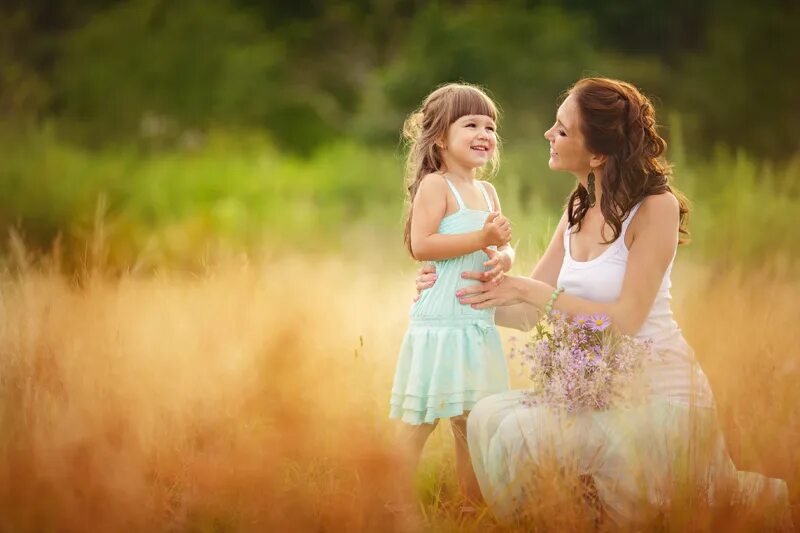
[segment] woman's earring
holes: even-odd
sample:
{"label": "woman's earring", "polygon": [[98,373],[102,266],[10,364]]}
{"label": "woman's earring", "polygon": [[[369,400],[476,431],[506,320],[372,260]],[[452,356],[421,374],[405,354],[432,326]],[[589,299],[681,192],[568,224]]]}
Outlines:
{"label": "woman's earring", "polygon": [[592,170],[590,172],[587,179],[588,184],[587,188],[590,208],[594,206],[596,202],[595,187],[595,176]]}

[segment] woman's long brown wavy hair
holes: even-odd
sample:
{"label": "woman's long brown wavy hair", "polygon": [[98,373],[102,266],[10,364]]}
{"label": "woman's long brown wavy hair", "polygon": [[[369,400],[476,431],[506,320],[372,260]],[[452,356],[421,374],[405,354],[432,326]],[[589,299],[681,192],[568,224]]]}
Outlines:
{"label": "woman's long brown wavy hair", "polygon": [[[499,115],[497,107],[490,97],[478,87],[464,83],[451,83],[439,87],[427,96],[420,107],[405,120],[402,133],[408,148],[405,176],[407,205],[404,226],[404,242],[412,256],[410,233],[413,202],[420,183],[426,175],[442,170],[443,159],[439,143],[446,140],[449,127],[462,116],[471,115],[486,115],[498,123]],[[481,178],[496,173],[499,161],[500,142],[498,137],[495,151],[487,169],[481,169]]]}
{"label": "woman's long brown wavy hair", "polygon": [[[687,243],[689,234],[687,228],[690,205],[686,197],[671,184],[672,174],[670,165],[663,158],[667,144],[657,131],[654,109],[649,99],[630,83],[606,78],[591,77],[579,80],[565,94],[576,99],[580,114],[581,130],[589,152],[607,156],[603,169],[600,209],[606,222],[612,227],[613,236],[607,243],[615,241],[621,234],[623,221],[635,205],[649,195],[671,192],[679,201],[679,243]],[[579,231],[581,222],[590,206],[588,191],[580,182],[568,198],[567,211],[569,224]]]}

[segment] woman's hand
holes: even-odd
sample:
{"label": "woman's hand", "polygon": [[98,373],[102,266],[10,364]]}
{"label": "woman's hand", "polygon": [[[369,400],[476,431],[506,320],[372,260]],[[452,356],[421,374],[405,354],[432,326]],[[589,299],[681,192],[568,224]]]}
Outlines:
{"label": "woman's hand", "polygon": [[417,294],[413,301],[416,302],[421,297],[422,291],[432,287],[436,280],[436,267],[430,263],[426,263],[419,269],[418,274],[415,280],[415,285],[417,290]]}
{"label": "woman's hand", "polygon": [[[460,303],[464,305],[469,305],[473,308],[478,309],[513,305],[524,301],[523,296],[526,284],[534,281],[529,278],[514,276],[503,276],[499,282],[483,282],[459,289],[456,293]],[[472,272],[463,272],[461,278],[480,280],[480,273]]]}

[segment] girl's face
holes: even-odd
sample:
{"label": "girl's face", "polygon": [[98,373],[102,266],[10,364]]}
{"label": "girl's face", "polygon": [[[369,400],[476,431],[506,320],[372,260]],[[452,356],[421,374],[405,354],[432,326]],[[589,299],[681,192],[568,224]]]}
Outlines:
{"label": "girl's face", "polygon": [[444,144],[446,157],[453,158],[453,162],[470,169],[481,167],[490,161],[496,149],[497,142],[496,133],[496,125],[490,116],[482,115],[467,115],[461,117],[450,125]]}
{"label": "girl's face", "polygon": [[568,171],[580,177],[587,176],[597,159],[586,147],[584,138],[580,129],[580,113],[574,98],[570,95],[563,101],[558,110],[555,124],[543,134],[550,144],[550,152],[549,167],[553,170]]}

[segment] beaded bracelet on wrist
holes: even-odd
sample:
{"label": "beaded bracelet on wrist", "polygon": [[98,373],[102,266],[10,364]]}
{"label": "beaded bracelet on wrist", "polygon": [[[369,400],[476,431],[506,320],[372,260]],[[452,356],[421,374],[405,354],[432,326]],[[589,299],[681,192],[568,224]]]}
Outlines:
{"label": "beaded bracelet on wrist", "polygon": [[558,287],[553,291],[547,304],[545,307],[545,314],[548,315],[552,312],[554,303],[560,294],[564,292],[564,287]]}

